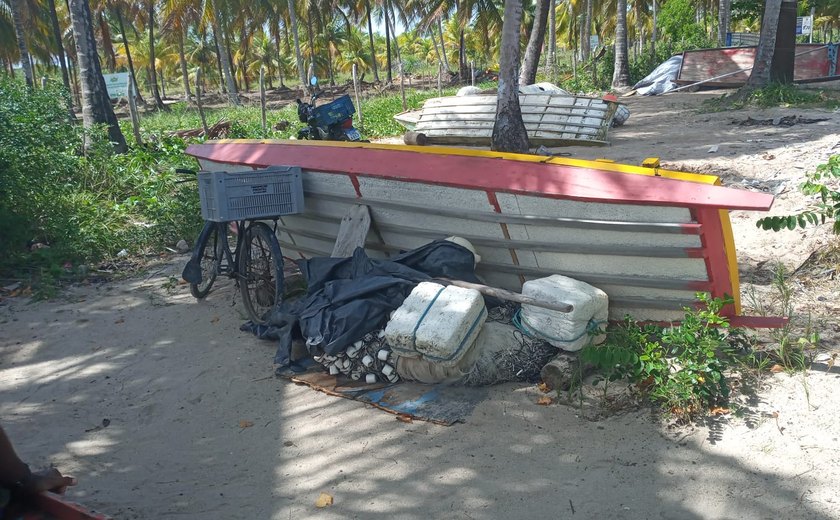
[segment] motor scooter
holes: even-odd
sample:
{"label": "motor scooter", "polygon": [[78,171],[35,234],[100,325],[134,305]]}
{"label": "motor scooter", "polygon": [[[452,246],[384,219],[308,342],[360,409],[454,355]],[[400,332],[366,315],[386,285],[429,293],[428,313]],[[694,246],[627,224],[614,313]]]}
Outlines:
{"label": "motor scooter", "polygon": [[324,105],[316,106],[316,100],[324,93],[317,90],[317,78],[313,76],[310,80],[312,87],[312,92],[309,103],[296,99],[299,120],[308,126],[298,131],[298,139],[346,141],[361,141],[361,134],[353,125],[352,116],[355,112],[355,108],[349,95],[342,96]]}

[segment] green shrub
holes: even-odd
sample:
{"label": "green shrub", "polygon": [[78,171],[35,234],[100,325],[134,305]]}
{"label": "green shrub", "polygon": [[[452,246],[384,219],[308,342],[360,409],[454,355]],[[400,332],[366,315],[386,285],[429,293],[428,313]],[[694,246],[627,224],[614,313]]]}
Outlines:
{"label": "green shrub", "polygon": [[814,202],[811,208],[792,215],[764,217],[758,220],[756,226],[762,229],[775,231],[786,230],[792,230],[822,223],[833,221],[833,232],[840,235],[840,181],[840,155],[832,155],[826,163],[818,166],[816,170],[807,174],[806,181],[799,187],[802,193],[813,198]]}
{"label": "green shrub", "polygon": [[[82,125],[68,120],[63,91],[56,87],[45,89],[28,89],[21,83],[0,79],[0,166],[3,182],[0,188],[0,276],[48,282],[59,278],[78,263],[94,261],[124,249],[138,252],[194,236],[201,225],[195,184],[177,184],[174,168],[180,166],[195,167],[194,160],[183,155],[185,143],[177,138],[156,136],[141,147],[133,147],[124,155],[112,155],[101,127],[84,132]],[[50,247],[30,250],[33,243],[45,244]],[[82,155],[83,139],[88,139],[87,151]]]}
{"label": "green shrub", "polygon": [[652,402],[678,418],[687,419],[701,414],[711,407],[725,402],[730,392],[724,371],[735,361],[734,349],[728,343],[728,321],[719,314],[724,306],[732,303],[731,299],[711,298],[707,293],[697,293],[698,297],[705,307],[697,310],[687,308],[683,319],[679,325],[665,328],[654,325],[641,325],[627,317],[622,325],[608,330],[607,340],[603,346],[588,346],[582,350],[580,359],[595,366],[603,378],[612,381],[625,379],[634,384]]}

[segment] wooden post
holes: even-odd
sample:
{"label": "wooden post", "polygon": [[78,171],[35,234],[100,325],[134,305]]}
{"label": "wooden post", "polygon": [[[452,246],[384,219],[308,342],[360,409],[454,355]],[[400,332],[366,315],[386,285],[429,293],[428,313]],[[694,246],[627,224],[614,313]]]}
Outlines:
{"label": "wooden post", "polygon": [[266,108],[266,97],[264,79],[264,66],[261,66],[259,73],[259,93],[260,97],[261,117],[261,121],[263,137],[265,137],[267,133]]}
{"label": "wooden post", "polygon": [[129,78],[128,95],[128,100],[130,116],[134,137],[137,145],[141,147],[142,142],[139,125],[139,117],[136,105],[136,87],[131,78]]}
{"label": "wooden post", "polygon": [[205,138],[209,132],[209,128],[208,127],[203,109],[201,98],[202,98],[202,72],[200,66],[196,73],[196,102],[202,125],[203,130]]}
{"label": "wooden post", "polygon": [[442,97],[442,78],[443,68],[442,64],[439,64],[438,71],[437,83],[438,89],[438,93],[439,97]]}
{"label": "wooden post", "polygon": [[471,67],[471,86],[475,86],[475,63],[473,60],[470,65]]}
{"label": "wooden post", "polygon": [[400,60],[399,64],[400,84],[400,89],[402,100],[402,106],[404,111],[407,110],[407,105],[404,86],[404,78],[402,62]]}
{"label": "wooden post", "polygon": [[356,101],[356,109],[360,125],[363,124],[363,117],[361,104],[359,95],[359,91],[357,73],[357,64],[354,63],[352,67],[352,76],[354,88],[355,97]]}
{"label": "wooden post", "polygon": [[46,89],[48,80],[46,76],[42,76],[41,81],[41,87],[42,89]]}

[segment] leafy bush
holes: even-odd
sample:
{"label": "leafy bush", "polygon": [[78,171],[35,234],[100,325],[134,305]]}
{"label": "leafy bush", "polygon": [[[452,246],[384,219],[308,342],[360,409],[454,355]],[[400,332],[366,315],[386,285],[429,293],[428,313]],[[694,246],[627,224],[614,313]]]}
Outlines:
{"label": "leafy bush", "polygon": [[783,230],[793,230],[798,227],[803,228],[833,220],[833,230],[834,234],[840,234],[840,181],[840,155],[832,155],[826,164],[819,165],[815,171],[807,174],[805,182],[800,186],[800,190],[803,194],[814,197],[815,203],[812,208],[793,215],[764,217],[757,221],[757,227],[766,230],[778,231]]}
{"label": "leafy bush", "polygon": [[[112,155],[101,127],[84,132],[81,125],[68,120],[63,93],[59,88],[28,89],[21,83],[0,79],[0,153],[0,167],[3,179],[0,194],[0,275],[7,277],[52,280],[65,274],[67,267],[99,259],[124,249],[137,252],[193,236],[201,223],[195,184],[176,184],[174,168],[180,166],[194,167],[194,161],[183,155],[185,143],[179,138],[157,137],[123,155]],[[88,150],[82,155],[83,139],[88,139]],[[49,245],[45,248],[26,247],[34,243]]]}
{"label": "leafy bush", "polygon": [[581,351],[581,360],[596,366],[603,378],[611,381],[625,379],[632,383],[654,403],[679,418],[691,418],[726,400],[730,392],[725,373],[735,358],[734,350],[728,343],[728,321],[719,314],[724,306],[732,303],[731,299],[712,298],[707,294],[698,292],[697,296],[706,307],[698,310],[687,309],[681,324],[666,328],[653,325],[639,325],[628,316],[620,327],[608,330],[607,342],[601,346],[588,346]]}

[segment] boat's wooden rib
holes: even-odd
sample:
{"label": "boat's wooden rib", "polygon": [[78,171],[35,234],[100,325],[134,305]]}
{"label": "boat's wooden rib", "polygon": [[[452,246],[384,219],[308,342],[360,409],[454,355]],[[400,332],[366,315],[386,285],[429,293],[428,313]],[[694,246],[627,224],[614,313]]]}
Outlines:
{"label": "boat's wooden rib", "polygon": [[767,210],[772,202],[771,195],[721,187],[715,177],[608,163],[462,150],[359,144],[240,141],[224,141],[190,146],[187,152],[197,157],[205,169],[231,171],[292,164],[303,169],[305,212],[280,218],[277,233],[285,255],[329,256],[338,233],[340,219],[353,204],[368,205],[373,226],[364,244],[372,257],[381,258],[451,235],[463,236],[473,244],[481,258],[476,270],[491,285],[519,292],[525,280],[561,273],[602,288],[611,298],[611,319],[621,319],[625,313],[642,320],[669,321],[683,317],[683,307],[693,305],[696,291],[706,291],[717,297],[732,295],[736,302],[723,310],[725,314],[736,318],[739,314],[737,265],[727,209]]}

